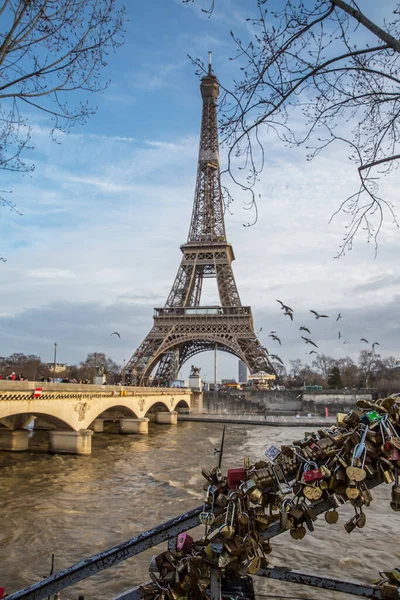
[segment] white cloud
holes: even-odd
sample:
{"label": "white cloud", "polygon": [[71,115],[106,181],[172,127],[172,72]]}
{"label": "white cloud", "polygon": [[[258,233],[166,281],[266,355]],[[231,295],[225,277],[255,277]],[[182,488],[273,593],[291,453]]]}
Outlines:
{"label": "white cloud", "polygon": [[50,280],[59,279],[70,279],[75,277],[74,273],[70,271],[61,269],[51,268],[46,269],[35,269],[27,270],[25,274],[29,277],[39,279],[52,279]]}

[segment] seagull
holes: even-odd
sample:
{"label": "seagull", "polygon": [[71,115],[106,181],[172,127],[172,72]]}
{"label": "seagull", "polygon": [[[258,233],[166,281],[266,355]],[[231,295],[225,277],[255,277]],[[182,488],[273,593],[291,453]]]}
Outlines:
{"label": "seagull", "polygon": [[312,350],[308,353],[309,355],[314,354],[318,354],[317,351],[313,350]]}
{"label": "seagull", "polygon": [[338,339],[340,340],[342,336],[341,337],[341,333],[342,332],[338,331]]}
{"label": "seagull", "polygon": [[346,344],[351,343],[349,341],[345,340],[344,343],[345,346]]}
{"label": "seagull", "polygon": [[318,348],[317,344],[316,344],[309,338],[302,336],[300,337],[303,339],[304,339],[306,344],[311,344],[317,348]]}
{"label": "seagull", "polygon": [[369,344],[368,340],[364,338],[361,338],[360,341],[362,341],[368,344]]}
{"label": "seagull", "polygon": [[301,331],[305,331],[309,333],[310,335],[311,333],[311,332],[307,327],[303,326],[302,326],[298,329]]}
{"label": "seagull", "polygon": [[278,300],[276,300],[277,302],[281,304],[281,309],[286,311],[293,312],[293,309],[292,309],[288,306],[283,303],[282,301]]}
{"label": "seagull", "polygon": [[342,316],[340,312],[339,312],[337,316],[336,321],[338,321],[341,317],[342,319]]}
{"label": "seagull", "polygon": [[372,349],[374,352],[374,348],[376,345],[380,345],[379,342],[374,342],[372,345]]}
{"label": "seagull", "polygon": [[312,310],[309,311],[312,312],[314,314],[316,319],[323,318],[329,318],[328,315],[320,314],[316,311]]}
{"label": "seagull", "polygon": [[284,365],[283,361],[281,359],[278,355],[272,354],[268,356],[270,356],[270,358],[274,359],[283,365]]}
{"label": "seagull", "polygon": [[121,337],[119,333],[115,331],[115,333],[114,331],[111,335],[110,333],[110,337],[113,335],[117,335],[121,340]]}
{"label": "seagull", "polygon": [[285,310],[284,313],[284,315],[288,315],[290,318],[292,322],[293,320],[293,312],[288,310]]}
{"label": "seagull", "polygon": [[278,341],[281,346],[281,341],[279,337],[277,335],[273,334],[269,334],[269,338],[270,336],[274,341]]}
{"label": "seagull", "polygon": [[264,327],[261,327],[258,332],[257,335],[258,335],[262,332],[263,328]]}

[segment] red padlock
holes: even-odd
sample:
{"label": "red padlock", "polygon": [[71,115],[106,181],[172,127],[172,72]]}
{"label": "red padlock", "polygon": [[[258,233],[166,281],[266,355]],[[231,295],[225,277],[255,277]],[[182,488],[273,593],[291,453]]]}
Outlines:
{"label": "red padlock", "polygon": [[390,443],[390,441],[386,441],[385,444],[385,449],[388,453],[386,456],[387,459],[391,461],[396,461],[400,459],[400,454],[399,450]]}
{"label": "red padlock", "polygon": [[234,469],[229,469],[227,472],[227,484],[230,490],[231,489],[236,489],[241,481],[243,481],[246,475],[246,472],[244,468],[232,468]]}
{"label": "red padlock", "polygon": [[5,588],[3,587],[1,587],[0,590],[0,600],[4,597],[5,592]]}
{"label": "red padlock", "polygon": [[315,442],[310,445],[310,449],[312,450],[316,457],[321,459],[326,458],[326,452]]}
{"label": "red padlock", "polygon": [[180,533],[178,536],[176,544],[176,548],[184,553],[189,553],[192,547],[193,543],[193,538],[189,535],[186,533]]}
{"label": "red padlock", "polygon": [[323,477],[321,470],[319,468],[315,469],[310,469],[306,471],[304,471],[303,475],[303,479],[305,483],[310,483],[319,480],[321,480]]}

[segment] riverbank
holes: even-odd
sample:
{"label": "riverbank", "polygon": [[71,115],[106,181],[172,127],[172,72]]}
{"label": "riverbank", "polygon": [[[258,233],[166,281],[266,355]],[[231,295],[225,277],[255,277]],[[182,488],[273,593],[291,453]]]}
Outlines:
{"label": "riverbank", "polygon": [[201,415],[178,415],[178,421],[206,422],[213,423],[219,423],[242,424],[258,426],[279,427],[328,427],[336,424],[336,416],[331,416],[327,418],[316,416],[306,417],[308,416],[301,416],[297,418],[294,416],[249,415],[227,414],[222,414],[218,415],[214,414],[210,415],[203,414]]}

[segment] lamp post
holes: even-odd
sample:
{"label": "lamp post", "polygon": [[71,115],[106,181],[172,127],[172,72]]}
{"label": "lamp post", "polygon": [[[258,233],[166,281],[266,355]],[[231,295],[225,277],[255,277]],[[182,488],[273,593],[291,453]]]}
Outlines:
{"label": "lamp post", "polygon": [[54,356],[53,373],[53,383],[55,383],[56,365],[56,360],[57,348],[57,344],[55,341],[54,346]]}

